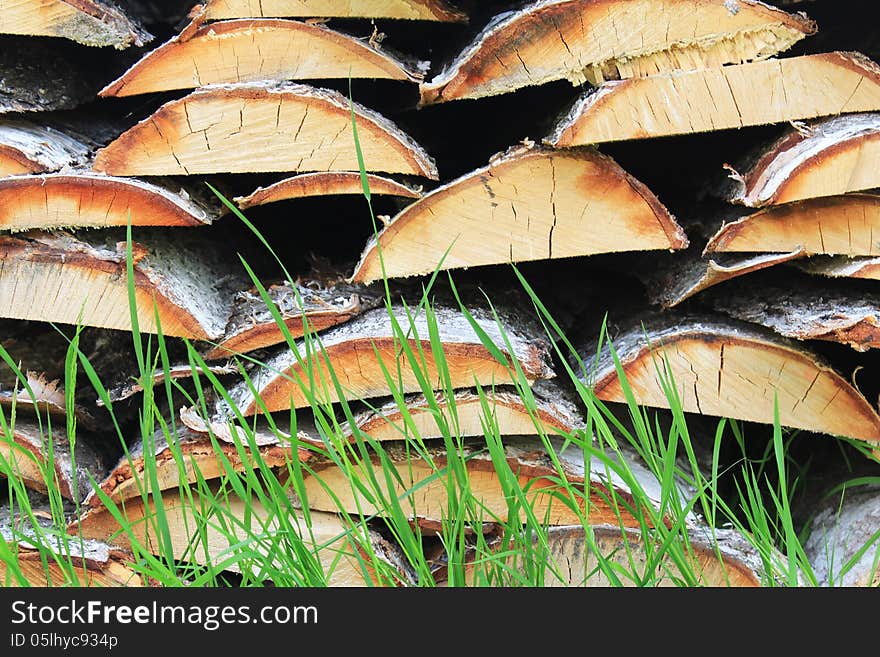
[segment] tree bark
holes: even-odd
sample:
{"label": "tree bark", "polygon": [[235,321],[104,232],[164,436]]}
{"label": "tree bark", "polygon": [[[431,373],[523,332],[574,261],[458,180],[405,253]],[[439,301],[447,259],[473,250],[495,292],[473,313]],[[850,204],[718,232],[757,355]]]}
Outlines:
{"label": "tree bark", "polygon": [[0,178],[13,175],[46,173],[56,171],[68,167],[82,166],[86,164],[90,156],[92,148],[80,138],[48,126],[38,125],[29,121],[9,118],[0,120]]}

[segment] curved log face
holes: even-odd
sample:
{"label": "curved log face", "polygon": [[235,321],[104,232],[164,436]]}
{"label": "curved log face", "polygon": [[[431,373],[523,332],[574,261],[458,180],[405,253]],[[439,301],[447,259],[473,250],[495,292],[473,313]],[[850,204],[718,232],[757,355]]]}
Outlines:
{"label": "curved log face", "polygon": [[649,77],[607,82],[582,97],[547,139],[547,143],[557,148],[616,141],[696,133],[754,126],[880,109],[880,66],[857,53],[833,52],[693,71],[675,71]]}
{"label": "curved log face", "polygon": [[46,36],[66,38],[81,44],[97,47],[111,46],[121,50],[132,45],[140,46],[152,39],[151,35],[135,24],[116,7],[98,0],[0,0],[0,33],[36,36]]}
{"label": "curved log face", "polygon": [[63,227],[98,227],[125,226],[130,221],[135,226],[197,226],[211,224],[213,216],[207,209],[192,201],[188,195],[182,195],[157,185],[134,179],[113,177],[91,174],[48,174],[19,176],[0,180],[0,227],[7,230],[48,229]]}
{"label": "curved log face", "polygon": [[212,20],[246,17],[293,17],[312,18],[317,17],[340,18],[384,18],[446,22],[467,22],[467,16],[448,4],[443,0],[208,0],[206,5],[207,19]]}
{"label": "curved log face", "polygon": [[880,187],[880,112],[847,115],[813,123],[806,127],[793,130],[769,148],[746,174],[732,173],[731,177],[738,182],[728,200],[751,207],[761,207],[820,197],[834,196]]}
{"label": "curved log face", "polygon": [[797,263],[800,268],[809,273],[834,278],[850,278],[874,280],[880,280],[880,257],[872,257],[852,258],[844,256],[827,257],[816,257]]}
{"label": "curved log face", "polygon": [[[669,401],[661,384],[662,379],[673,381],[683,409],[687,412],[772,424],[774,416],[774,394],[778,395],[779,418],[782,425],[830,435],[841,435],[880,444],[880,417],[868,401],[843,377],[817,360],[815,356],[771,333],[746,325],[725,324],[717,321],[700,321],[686,318],[676,325],[675,319],[665,319],[661,328],[652,327],[647,330],[647,340],[641,327],[618,337],[614,342],[628,382],[638,404],[669,409]],[[596,373],[593,385],[598,398],[609,401],[626,402],[614,365],[606,362]]]}
{"label": "curved log face", "polygon": [[816,29],[813,22],[752,0],[700,0],[684,3],[673,0],[539,0],[520,10],[499,15],[445,70],[430,82],[422,85],[422,104],[495,95],[566,78],[574,84],[649,75],[670,70],[708,68],[766,58],[785,50]]}
{"label": "curved log face", "polygon": [[91,149],[88,145],[69,135],[49,127],[41,126],[22,120],[0,119],[0,177],[56,171],[65,167],[86,164]]}
{"label": "curved log face", "polygon": [[611,159],[590,149],[556,151],[527,145],[498,156],[487,166],[438,188],[399,213],[365,249],[351,280],[364,283],[382,279],[380,250],[388,278],[432,273],[436,268],[447,269],[513,262],[561,258],[620,251],[684,248],[688,243],[682,228],[648,188],[628,174]]}
{"label": "curved log face", "polygon": [[325,27],[296,21],[272,19],[240,19],[202,25],[193,33],[184,32],[145,56],[119,78],[100,91],[101,96],[125,96],[218,84],[249,82],[264,80],[298,80],[348,78],[388,79],[412,82],[419,82],[423,76],[416,70],[360,40]]}
{"label": "curved log face", "polygon": [[[344,195],[363,195],[364,191],[360,173],[356,172],[333,171],[302,174],[284,179],[266,187],[260,187],[247,196],[233,198],[239,208],[243,210],[260,205],[294,199],[319,196]],[[421,191],[408,186],[389,178],[368,173],[367,182],[371,195],[389,195],[416,199],[422,196]]]}
{"label": "curved log face", "polygon": [[840,196],[824,197],[765,208],[738,220],[725,224],[708,242],[705,252],[773,252],[802,248],[807,255],[819,254],[855,256],[880,256],[880,243],[874,236],[875,227],[880,226],[880,195],[852,193]]}
{"label": "curved log face", "polygon": [[[162,106],[152,115],[97,152],[93,169],[112,175],[187,175],[204,173],[291,172],[345,170],[356,172],[359,168],[352,130],[352,110],[347,99],[337,92],[291,83],[254,83],[250,84],[208,86]],[[433,161],[421,147],[389,121],[371,110],[354,103],[359,140],[367,170],[406,174],[436,179],[438,175]]]}

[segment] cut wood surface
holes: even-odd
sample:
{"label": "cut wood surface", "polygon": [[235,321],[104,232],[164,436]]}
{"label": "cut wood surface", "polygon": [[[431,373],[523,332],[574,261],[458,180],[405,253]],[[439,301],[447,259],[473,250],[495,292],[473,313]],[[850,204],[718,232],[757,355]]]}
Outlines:
{"label": "cut wood surface", "polygon": [[[218,500],[192,489],[192,501],[182,498],[178,490],[162,493],[163,521],[162,532],[167,531],[175,559],[203,564],[223,564],[223,569],[235,572],[243,570],[235,555],[260,553],[266,561],[265,567],[254,563],[264,578],[270,578],[273,568],[289,580],[298,574],[290,572],[289,555],[281,560],[268,554],[269,544],[274,544],[278,533],[287,533],[292,537],[280,544],[289,546],[290,554],[294,554],[294,544],[299,542],[316,557],[329,586],[368,586],[378,582],[369,557],[363,556],[362,541],[369,541],[375,553],[388,556],[388,563],[395,569],[404,562],[399,557],[399,550],[372,530],[350,533],[349,526],[336,514],[310,510],[310,525],[291,513],[296,509],[266,508],[256,495],[244,499],[226,491]],[[132,537],[153,554],[166,554],[165,548],[160,544],[155,503],[144,504],[143,499],[131,499],[125,505],[125,517],[131,525],[130,533],[120,531],[121,527],[106,508],[92,508],[68,526],[69,533],[100,541],[109,542],[123,549],[130,549]]]}
{"label": "cut wood surface", "polygon": [[[336,92],[293,83],[266,82],[232,85],[209,85],[168,103],[96,153],[94,170],[113,175],[184,175],[221,172],[232,173],[287,171],[294,172],[345,170],[358,171],[359,167],[352,130],[352,109],[347,98]],[[354,109],[360,144],[366,168],[371,171],[406,174],[438,179],[435,163],[423,149],[385,117],[356,103]]]}
{"label": "cut wood surface", "polygon": [[15,175],[52,172],[66,167],[85,165],[90,155],[91,147],[79,139],[60,130],[19,119],[0,119],[0,177]]}
{"label": "cut wood surface", "polygon": [[[636,401],[644,406],[669,408],[669,401],[661,385],[661,377],[673,379],[683,411],[770,424],[774,423],[774,395],[777,394],[780,425],[821,433],[851,437],[875,444],[880,443],[880,417],[875,409],[853,385],[805,348],[756,325],[709,317],[665,313],[653,320],[633,323],[610,337]],[[626,402],[608,347],[604,345],[598,365],[588,381],[598,397],[605,401]],[[585,363],[595,362],[595,341],[592,336],[578,352]]]}
{"label": "cut wood surface", "polygon": [[880,66],[859,53],[832,52],[821,54],[770,60],[694,71],[674,71],[648,77],[606,82],[582,96],[547,138],[546,142],[557,148],[617,141],[696,133],[809,119],[840,114],[880,110]]}
{"label": "cut wood surface", "polygon": [[[261,205],[292,199],[320,196],[347,195],[363,195],[364,191],[360,173],[356,172],[331,171],[301,174],[281,180],[268,186],[259,188],[247,196],[234,197],[234,201],[242,210]],[[373,174],[366,174],[370,195],[389,195],[416,199],[422,196],[422,191],[389,178]]]}
{"label": "cut wood surface", "polygon": [[0,33],[39,36],[62,37],[87,46],[100,47],[112,46],[117,49],[143,45],[154,37],[123,13],[118,6],[101,0],[0,0]]}
{"label": "cut wood surface", "polygon": [[[320,347],[316,342],[308,352],[303,342],[295,344],[297,353],[286,347],[266,360],[266,364],[250,374],[251,382],[244,380],[229,390],[237,408],[245,415],[310,406],[310,395],[318,402],[335,402],[341,400],[329,374],[327,359],[340,383],[344,398],[351,400],[390,396],[391,392],[381,367],[386,368],[395,386],[404,393],[421,392],[421,386],[410,362],[402,350],[403,339],[395,334],[388,309],[382,307],[365,313],[320,335]],[[458,309],[436,306],[434,313],[450,382],[453,388],[471,388],[477,383],[484,387],[512,383],[509,369],[515,359],[529,382],[554,376],[549,357],[549,344],[540,332],[520,318],[500,316],[505,336],[490,312],[477,308],[469,309],[475,321],[509,362],[501,363],[488,351],[467,319]],[[411,329],[407,310],[400,306],[393,306],[391,312],[407,337],[406,341],[419,361],[420,372],[435,389],[441,386],[440,374],[431,345],[426,314],[409,309],[415,331]]]}
{"label": "cut wood surface", "polygon": [[210,224],[218,213],[212,208],[200,202],[179,186],[169,187],[173,182],[158,184],[133,178],[115,177],[85,172],[13,176],[0,179],[0,228],[13,231],[41,229],[126,226],[130,220],[132,226],[166,226],[189,227]]}
{"label": "cut wood surface", "polygon": [[880,570],[877,563],[877,536],[880,529],[880,491],[876,486],[858,487],[854,486],[839,494],[830,496],[817,511],[810,524],[808,537],[804,544],[805,553],[820,586],[851,587],[877,587],[880,583]]}
{"label": "cut wood surface", "polygon": [[788,13],[754,0],[697,0],[686,3],[670,0],[538,0],[521,9],[500,14],[437,76],[422,86],[422,104],[500,94],[565,78],[577,86],[585,81],[595,84],[607,79],[638,77],[671,70],[708,68],[766,58],[783,51],[816,30],[815,24],[805,17]]}
{"label": "cut wood surface", "polygon": [[90,476],[99,481],[106,475],[107,467],[104,455],[90,443],[95,439],[82,430],[77,431],[75,446],[73,451],[62,422],[49,424],[44,420],[41,424],[19,415],[13,423],[8,423],[9,433],[0,427],[0,455],[2,459],[0,475],[16,478],[33,490],[47,494],[47,481],[65,498],[79,503],[91,492]]}
{"label": "cut wood surface", "polygon": [[297,17],[312,18],[316,17],[339,18],[383,18],[448,22],[466,22],[467,16],[443,0],[207,0],[206,7],[207,17],[211,20],[246,17]]}
{"label": "cut wood surface", "polygon": [[482,265],[569,257],[620,251],[676,249],[687,247],[688,239],[671,214],[646,186],[627,173],[613,160],[591,149],[557,151],[528,144],[514,147],[490,160],[490,164],[436,189],[400,212],[379,234],[368,242],[351,280],[366,283],[383,278],[379,250],[388,278],[431,273],[437,268],[450,269]]}
{"label": "cut wood surface", "polygon": [[[14,237],[7,235],[0,238],[0,317],[40,320],[126,330],[131,330],[126,267],[125,234],[111,232],[71,234],[30,231]],[[243,287],[240,274],[231,269],[231,263],[221,263],[222,254],[197,238],[185,239],[182,234],[152,233],[147,241],[133,243],[135,301],[140,331],[157,333],[155,305],[164,335],[202,339],[216,339],[223,333],[231,308],[231,300],[235,292]],[[56,303],[57,298],[64,298],[66,303]]]}
{"label": "cut wood surface", "polygon": [[787,253],[733,254],[724,253],[715,254],[711,257],[701,256],[698,249],[692,248],[671,255],[661,254],[634,273],[646,283],[647,292],[652,302],[666,308],[672,308],[703,291],[726,281],[800,258],[804,255],[803,251],[796,249]]}
{"label": "cut wood surface", "polygon": [[812,274],[834,278],[850,278],[876,280],[880,280],[880,257],[858,257],[852,258],[845,256],[823,257],[818,256],[798,262],[797,266]]}
{"label": "cut wood surface", "polygon": [[[362,285],[350,285],[342,280],[324,281],[316,279],[298,279],[292,284],[286,283],[267,286],[266,291],[279,312],[291,336],[295,339],[304,336],[307,322],[310,331],[317,332],[344,323],[359,315],[380,305],[382,300],[377,291]],[[205,353],[204,357],[210,360],[229,357],[237,353],[245,353],[283,343],[286,339],[270,309],[256,290],[243,290],[236,295],[232,313],[222,338]]]}
{"label": "cut wood surface", "polygon": [[240,19],[199,25],[191,25],[169,41],[147,54],[118,78],[101,90],[100,96],[125,96],[227,83],[250,82],[264,80],[296,80],[366,78],[419,82],[428,63],[408,64],[366,42],[318,24],[276,19]]}
{"label": "cut wood surface", "polygon": [[[505,460],[522,488],[538,522],[554,525],[581,524],[589,500],[589,523],[639,527],[641,515],[634,507],[636,503],[630,489],[616,473],[599,461],[585,462],[583,448],[571,443],[563,450],[560,442],[552,442],[562,468],[558,470],[539,438],[504,436]],[[314,475],[305,477],[303,484],[310,508],[324,511],[342,509],[348,513],[387,513],[388,509],[373,503],[358,489],[365,485],[372,495],[386,500],[397,498],[403,510],[409,517],[438,522],[447,517],[449,508],[448,455],[441,440],[419,451],[403,443],[384,443],[385,458],[374,455],[371,461],[359,461],[354,467],[361,480],[360,485],[332,461],[313,460],[309,466]],[[505,496],[499,476],[483,441],[465,444],[462,449],[463,465],[467,470],[468,484],[477,504],[475,521],[508,523],[510,508],[509,499]],[[656,478],[636,460],[637,456],[626,451],[627,464],[648,496],[648,501],[659,509],[660,489]],[[389,466],[397,472],[397,476],[376,476],[378,491],[370,481],[369,468],[379,471]],[[571,496],[559,482],[563,476],[578,492]],[[520,508],[518,512],[525,521],[525,511]],[[612,494],[616,495],[617,507],[613,506]]]}
{"label": "cut wood surface", "polygon": [[761,207],[812,198],[841,195],[850,192],[880,188],[880,113],[863,113],[846,115],[794,127],[783,137],[769,147],[745,173],[730,170],[733,190],[727,200],[751,207]]}
{"label": "cut wood surface", "polygon": [[737,220],[726,223],[711,237],[706,247],[705,252],[753,252],[784,251],[802,248],[807,255],[819,254],[857,256],[880,256],[880,242],[872,234],[880,224],[880,194],[851,193],[839,196],[820,197],[761,209]]}

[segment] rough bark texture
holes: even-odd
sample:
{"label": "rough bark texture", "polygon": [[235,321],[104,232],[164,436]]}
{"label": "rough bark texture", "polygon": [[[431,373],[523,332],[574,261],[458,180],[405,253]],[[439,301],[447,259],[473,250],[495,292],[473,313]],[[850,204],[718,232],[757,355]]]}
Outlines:
{"label": "rough bark texture", "polygon": [[685,4],[667,0],[538,0],[521,9],[500,14],[435,78],[422,86],[422,104],[465,98],[476,98],[510,92],[522,87],[536,85],[567,78],[574,84],[640,76],[677,69],[705,68],[766,58],[784,50],[816,30],[815,23],[801,16],[791,15],[763,3],[750,0],[737,0],[733,3],[716,0],[701,0]]}
{"label": "rough bark texture", "polygon": [[0,118],[0,176],[53,172],[68,167],[86,165],[93,146],[81,138],[49,126],[40,125],[18,118]]}
{"label": "rough bark texture", "polygon": [[590,149],[556,151],[525,143],[491,159],[490,164],[438,188],[403,210],[374,238],[369,241],[352,276],[353,281],[370,282],[384,277],[379,258],[380,250],[388,278],[426,274],[441,269],[558,258],[619,251],[685,248],[689,241],[675,219],[650,190],[610,158]]}
{"label": "rough bark texture", "polygon": [[873,111],[880,108],[880,67],[860,53],[833,52],[692,71],[674,71],[649,77],[607,82],[583,95],[557,124],[546,140],[552,146],[565,147],[739,128],[849,113]]}
{"label": "rough bark texture", "polygon": [[811,274],[833,278],[855,278],[875,280],[880,280],[880,257],[870,257],[852,258],[845,256],[836,256],[834,257],[814,257],[797,263],[800,268]]}
{"label": "rough bark texture", "polygon": [[467,16],[442,0],[210,0],[206,3],[207,17],[212,20],[228,18],[261,16],[266,17],[293,17],[384,18],[449,22],[466,22]]}
{"label": "rough bark texture", "polygon": [[[303,174],[284,179],[266,187],[260,187],[249,195],[233,198],[239,208],[243,210],[256,206],[293,199],[317,196],[343,195],[364,195],[360,172],[352,172],[334,171]],[[422,196],[422,191],[389,178],[368,173],[367,182],[371,195],[389,195],[417,199]]]}
{"label": "rough bark texture", "polygon": [[[222,364],[210,365],[206,368],[197,368],[196,370],[188,364],[170,365],[167,373],[161,369],[154,370],[151,379],[154,388],[162,384],[168,379],[177,380],[190,379],[197,375],[202,375],[205,370],[218,377],[238,372],[238,369],[230,362]],[[129,398],[144,390],[143,382],[139,379],[127,379],[108,388],[108,396],[111,402],[121,401]],[[98,405],[103,405],[103,400],[98,400]]]}

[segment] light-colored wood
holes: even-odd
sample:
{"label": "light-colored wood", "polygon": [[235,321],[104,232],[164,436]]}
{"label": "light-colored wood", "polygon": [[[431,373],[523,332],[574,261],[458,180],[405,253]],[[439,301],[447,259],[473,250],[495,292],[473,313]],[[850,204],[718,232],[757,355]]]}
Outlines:
{"label": "light-colored wood", "polygon": [[707,243],[705,252],[754,252],[783,251],[801,248],[806,255],[819,254],[857,256],[880,256],[880,243],[873,234],[876,227],[880,226],[880,195],[873,194],[853,193],[840,196],[821,197],[783,205],[767,207],[737,220],[724,224]]}
{"label": "light-colored wood", "polygon": [[[143,576],[134,569],[132,556],[127,558],[121,555],[120,551],[108,549],[108,553],[113,552],[106,562],[98,566],[74,557],[70,560],[73,565],[72,570],[68,565],[68,558],[61,556],[44,558],[40,551],[29,546],[11,545],[12,550],[17,554],[17,564],[25,580],[28,587],[93,587],[97,588],[118,587],[143,587],[147,585]],[[5,561],[0,560],[0,587],[18,587],[22,585],[17,576]]]}
{"label": "light-colored wood", "polygon": [[606,79],[640,77],[670,70],[712,68],[727,64],[764,59],[783,51],[816,30],[815,24],[804,16],[790,14],[754,0],[695,0],[688,2],[673,0],[538,0],[519,10],[499,15],[434,79],[422,85],[421,104],[495,95],[566,78],[577,86],[585,81],[596,84]]}
{"label": "light-colored wood", "polygon": [[294,80],[366,78],[418,82],[424,78],[417,65],[412,67],[363,41],[320,25],[281,19],[240,19],[192,26],[148,54],[98,93],[102,97],[125,96],[219,84],[265,80]]}
{"label": "light-colored wood", "polygon": [[67,38],[81,44],[97,47],[111,46],[118,49],[143,45],[151,40],[152,36],[135,23],[114,5],[97,0],[0,0],[0,33]]}
{"label": "light-colored wood", "polygon": [[[235,203],[243,210],[260,205],[298,198],[338,195],[364,195],[360,172],[350,172],[334,171],[302,174],[284,179],[265,187],[261,187],[248,195],[234,198]],[[389,178],[373,174],[366,174],[370,195],[390,195],[415,199],[422,196],[421,190],[413,188]]]}
{"label": "light-colored wood", "polygon": [[846,115],[795,127],[790,132],[764,151],[755,164],[744,175],[731,169],[731,178],[735,184],[727,200],[751,207],[761,207],[820,197],[834,196],[880,187],[880,112]]}
{"label": "light-colored wood", "polygon": [[351,280],[366,283],[383,278],[379,252],[388,278],[431,273],[437,268],[444,269],[579,256],[608,252],[685,248],[689,240],[670,213],[646,186],[625,172],[614,160],[591,149],[554,150],[527,144],[513,148],[491,160],[490,164],[436,189],[400,212],[365,248]]}
{"label": "light-colored wood", "polygon": [[442,0],[208,0],[206,4],[207,16],[210,20],[245,17],[294,17],[313,18],[317,17],[338,18],[383,18],[448,22],[466,22],[467,16]]}
{"label": "light-colored wood", "polygon": [[800,268],[812,274],[834,278],[849,278],[875,280],[880,280],[880,257],[860,257],[852,258],[844,256],[825,257],[813,257],[797,263]]}
{"label": "light-colored wood", "polygon": [[[268,544],[277,540],[276,534],[281,531],[291,532],[289,546],[301,540],[305,548],[313,554],[326,574],[328,586],[365,586],[377,583],[378,578],[369,559],[362,556],[360,541],[369,540],[377,552],[394,553],[394,548],[370,529],[350,534],[348,525],[335,513],[310,512],[311,524],[307,526],[303,518],[287,514],[286,508],[267,509],[256,496],[244,499],[227,492],[218,499],[203,496],[193,489],[192,500],[183,498],[178,491],[166,491],[161,497],[165,521],[163,529],[170,536],[174,557],[180,560],[204,564],[235,572],[242,571],[240,552],[259,553],[267,557]],[[124,504],[124,516],[131,525],[131,532],[120,532],[121,527],[106,508],[92,508],[68,526],[69,533],[107,542],[112,541],[120,547],[130,549],[132,536],[144,548],[154,554],[165,554],[160,542],[154,501],[145,506],[142,499],[133,499]],[[288,571],[287,577],[296,577],[290,571],[290,554],[280,558],[272,557],[271,562],[275,569]],[[260,572],[264,577],[271,578],[270,569]]]}
{"label": "light-colored wood", "polygon": [[[59,379],[50,380],[45,374],[28,370],[23,372],[25,381],[16,378],[7,390],[0,383],[0,407],[10,410],[6,417],[11,417],[12,408],[18,416],[41,417],[51,421],[56,426],[64,427],[68,414],[65,391]],[[97,428],[96,420],[88,410],[75,401],[73,411],[78,427],[93,430]],[[9,355],[9,342],[4,339],[4,348]],[[14,337],[11,343],[16,343]]]}
{"label": "light-colored wood", "polygon": [[[125,330],[131,330],[126,267],[126,249],[124,233],[93,234],[46,233],[31,231],[16,237],[7,235],[0,238],[0,317],[56,322]],[[140,332],[157,333],[155,306],[164,335],[197,339],[216,339],[223,333],[230,311],[234,291],[241,283],[241,274],[230,268],[230,263],[221,261],[222,255],[201,240],[176,233],[172,235],[152,233],[146,243],[133,242],[135,301]]]}
{"label": "light-colored wood", "polygon": [[833,52],[820,54],[778,59],[692,71],[674,71],[648,77],[606,82],[583,95],[549,135],[546,142],[554,147],[567,147],[617,141],[706,132],[809,119],[840,114],[880,110],[880,66],[858,53]]}
{"label": "light-colored wood", "polygon": [[0,178],[13,175],[41,173],[56,171],[65,167],[84,165],[87,161],[90,154],[90,146],[68,134],[47,126],[43,126],[19,119],[9,119],[0,119]]}
{"label": "light-colored wood", "polygon": [[[618,354],[628,383],[638,404],[668,409],[670,404],[661,384],[664,379],[675,386],[683,411],[771,424],[774,420],[774,395],[778,395],[780,425],[826,434],[851,437],[875,444],[880,443],[880,418],[876,410],[852,384],[806,349],[756,325],[666,313],[655,321],[622,329],[612,342]],[[606,345],[598,365],[589,382],[598,397],[606,401],[625,402],[625,396]],[[592,340],[580,352],[586,363],[595,362],[595,347]]]}
{"label": "light-colored wood", "polygon": [[[336,92],[293,83],[265,83],[210,85],[162,105],[158,110],[97,152],[93,168],[97,171],[113,175],[185,175],[206,173],[289,172],[359,170],[352,128],[352,108],[348,99]],[[408,174],[436,179],[438,175],[433,161],[421,147],[384,117],[355,103],[354,110],[366,170]]]}
{"label": "light-colored wood", "polygon": [[[278,310],[292,338],[297,339],[304,336],[307,324],[310,331],[317,332],[345,322],[379,305],[382,300],[379,295],[364,286],[350,285],[341,280],[324,281],[316,279],[299,279],[292,284],[286,283],[267,286],[266,291]],[[223,337],[205,353],[204,357],[210,360],[229,357],[235,354],[245,353],[285,342],[286,338],[267,305],[255,290],[241,291],[236,297],[234,308]]]}
{"label": "light-colored wood", "polygon": [[[296,344],[296,353],[286,347],[265,360],[265,366],[250,374],[251,382],[244,380],[230,388],[230,397],[245,416],[309,406],[311,397],[319,403],[340,401],[340,396],[331,379],[328,361],[342,389],[342,394],[348,401],[390,396],[391,392],[381,367],[386,368],[395,386],[404,393],[421,392],[421,386],[410,362],[402,350],[403,338],[395,335],[388,309],[383,307],[372,310],[319,335],[320,343],[314,343],[308,352],[303,341]],[[499,362],[486,348],[469,322],[458,309],[437,306],[433,309],[452,388],[471,388],[476,382],[485,387],[512,383],[508,364]],[[509,349],[494,317],[487,311],[474,307],[471,311],[474,320],[510,362],[517,360],[529,382],[554,377],[549,358],[549,344],[540,332],[522,328],[521,319],[501,316]],[[406,342],[419,359],[419,370],[435,389],[441,388],[440,372],[430,343],[428,323],[424,312],[415,313],[411,308],[413,331],[405,308],[394,306],[392,312],[398,324],[406,333]]]}
{"label": "light-colored wood", "polygon": [[[359,459],[351,465],[361,482],[352,481],[355,475],[345,472],[330,460],[310,462],[311,475],[304,478],[303,487],[311,509],[335,511],[341,507],[346,513],[385,514],[389,508],[381,503],[373,503],[360,488],[365,487],[375,499],[397,499],[402,509],[410,518],[438,522],[448,517],[449,504],[448,455],[441,440],[420,450],[403,443],[383,443],[384,457],[373,455],[371,460]],[[639,527],[641,521],[651,522],[634,508],[635,502],[631,490],[617,474],[599,461],[585,462],[583,448],[572,443],[562,450],[561,442],[552,443],[562,469],[557,469],[540,439],[505,436],[504,441],[505,459],[539,522],[551,525],[581,524],[589,502],[589,523],[618,525],[618,516],[625,527]],[[505,497],[500,478],[483,441],[463,445],[461,454],[468,481],[463,483],[472,494],[477,506],[474,522],[509,522],[510,500]],[[648,503],[659,509],[659,484],[654,476],[636,461],[626,463],[645,490]],[[392,467],[398,475],[389,477],[377,475],[373,484],[370,469],[377,473]],[[560,481],[563,477],[579,494],[569,495]],[[525,522],[525,510],[518,509],[519,517]]]}
{"label": "light-colored wood", "polygon": [[84,172],[80,173],[54,173],[38,175],[23,175],[0,179],[0,229],[15,231],[41,229],[124,226],[130,221],[133,226],[168,226],[187,227],[211,224],[217,212],[196,200],[187,192],[178,186],[176,191],[172,188],[132,178],[114,177]]}

